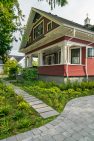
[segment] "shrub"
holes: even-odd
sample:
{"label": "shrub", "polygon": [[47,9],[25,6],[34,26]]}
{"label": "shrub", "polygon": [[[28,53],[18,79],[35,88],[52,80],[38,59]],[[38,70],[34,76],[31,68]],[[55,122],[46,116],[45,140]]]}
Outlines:
{"label": "shrub", "polygon": [[31,120],[26,118],[22,119],[21,119],[18,125],[18,129],[25,128],[29,127],[31,123]]}
{"label": "shrub", "polygon": [[16,120],[20,119],[24,117],[24,112],[22,111],[17,110],[14,116],[13,117],[14,120]]}
{"label": "shrub", "polygon": [[23,101],[24,100],[22,96],[21,95],[17,95],[19,96],[16,96],[17,102],[19,103]]}
{"label": "shrub", "polygon": [[26,68],[22,70],[22,74],[23,78],[27,80],[36,79],[38,78],[38,75],[37,68]]}
{"label": "shrub", "polygon": [[25,110],[29,109],[29,104],[23,101],[18,104],[18,109],[22,109],[20,110],[25,109]]}
{"label": "shrub", "polygon": [[10,105],[8,105],[0,107],[0,116],[5,116],[9,114],[10,110]]}

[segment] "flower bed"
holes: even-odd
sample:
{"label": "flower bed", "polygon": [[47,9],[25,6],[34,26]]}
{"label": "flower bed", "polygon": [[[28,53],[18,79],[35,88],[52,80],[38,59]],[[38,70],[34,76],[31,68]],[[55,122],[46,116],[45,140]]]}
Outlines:
{"label": "flower bed", "polygon": [[74,98],[81,97],[83,96],[94,95],[94,82],[80,82],[82,83],[75,82],[71,83],[69,80],[67,83],[62,83],[61,85],[57,85],[57,84],[53,82],[49,82],[48,84],[48,82],[40,81],[28,81],[24,80],[23,83],[19,81],[18,80],[16,84],[26,91],[30,94],[33,95],[38,98],[44,101],[44,102],[52,107],[59,112],[61,112],[64,108],[67,102],[70,100]]}
{"label": "flower bed", "polygon": [[5,86],[4,84],[0,82],[0,139],[6,138],[8,137],[19,133],[22,132],[29,130],[33,128],[38,127],[52,120],[54,118],[49,118],[45,120],[38,115],[23,99],[21,96],[17,96],[14,92],[11,86]]}

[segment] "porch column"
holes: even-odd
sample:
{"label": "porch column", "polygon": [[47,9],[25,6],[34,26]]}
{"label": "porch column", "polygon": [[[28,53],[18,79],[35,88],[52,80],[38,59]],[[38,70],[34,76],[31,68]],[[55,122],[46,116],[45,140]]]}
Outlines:
{"label": "porch column", "polygon": [[25,55],[25,69],[27,66],[27,57]]}
{"label": "porch column", "polygon": [[32,63],[33,59],[32,54],[29,56],[29,67],[32,67]]}
{"label": "porch column", "polygon": [[63,45],[61,48],[61,64],[65,63],[64,62],[64,52],[63,54],[64,50]]}
{"label": "porch column", "polygon": [[41,50],[38,54],[38,65],[41,66],[43,65],[43,54]]}
{"label": "porch column", "polygon": [[63,48],[64,48],[63,52],[64,58],[64,64],[69,64],[70,60],[70,46],[66,44],[65,45]]}
{"label": "porch column", "polygon": [[29,56],[26,56],[25,59],[25,68],[29,67]]}

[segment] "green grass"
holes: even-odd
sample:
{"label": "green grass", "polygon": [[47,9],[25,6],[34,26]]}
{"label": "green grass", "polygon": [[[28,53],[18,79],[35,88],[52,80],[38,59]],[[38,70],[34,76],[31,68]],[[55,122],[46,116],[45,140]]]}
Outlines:
{"label": "green grass", "polygon": [[66,84],[64,83],[60,84],[62,85],[58,85],[54,82],[51,82],[47,83],[49,82],[39,81],[28,81],[24,80],[22,83],[22,81],[18,81],[15,83],[13,83],[19,86],[26,91],[31,95],[32,95],[40,99],[50,106],[52,107],[59,112],[62,112],[67,102],[71,100],[72,99],[84,96],[94,95],[94,82],[80,82],[82,83],[75,82],[71,83],[69,80]]}
{"label": "green grass", "polygon": [[39,114],[25,102],[21,96],[18,96],[16,95],[11,87],[12,86],[6,86],[2,83],[0,81],[0,139],[6,138],[13,135],[29,130],[30,130],[37,127],[41,126],[47,123],[48,122],[50,122],[53,118],[54,120],[54,117],[46,119],[44,119],[38,115]]}

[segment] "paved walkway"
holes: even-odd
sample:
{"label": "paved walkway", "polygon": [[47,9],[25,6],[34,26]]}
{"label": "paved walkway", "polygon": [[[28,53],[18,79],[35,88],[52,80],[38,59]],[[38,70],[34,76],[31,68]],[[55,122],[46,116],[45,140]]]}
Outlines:
{"label": "paved walkway", "polygon": [[34,129],[30,131],[17,135],[7,139],[1,141],[94,141],[94,96],[88,96],[86,97],[80,98],[72,100],[67,104],[64,110],[61,114],[61,115],[56,118],[56,119],[49,123],[39,128]]}
{"label": "paved walkway", "polygon": [[[33,96],[32,96],[23,90],[18,87],[13,85],[13,88],[15,92],[17,95],[21,95],[27,103],[37,111],[41,117],[45,119],[46,118],[47,118],[54,116],[59,115],[59,113],[51,107],[46,104],[42,101]],[[8,82],[4,82],[8,85],[10,85],[10,83]]]}

